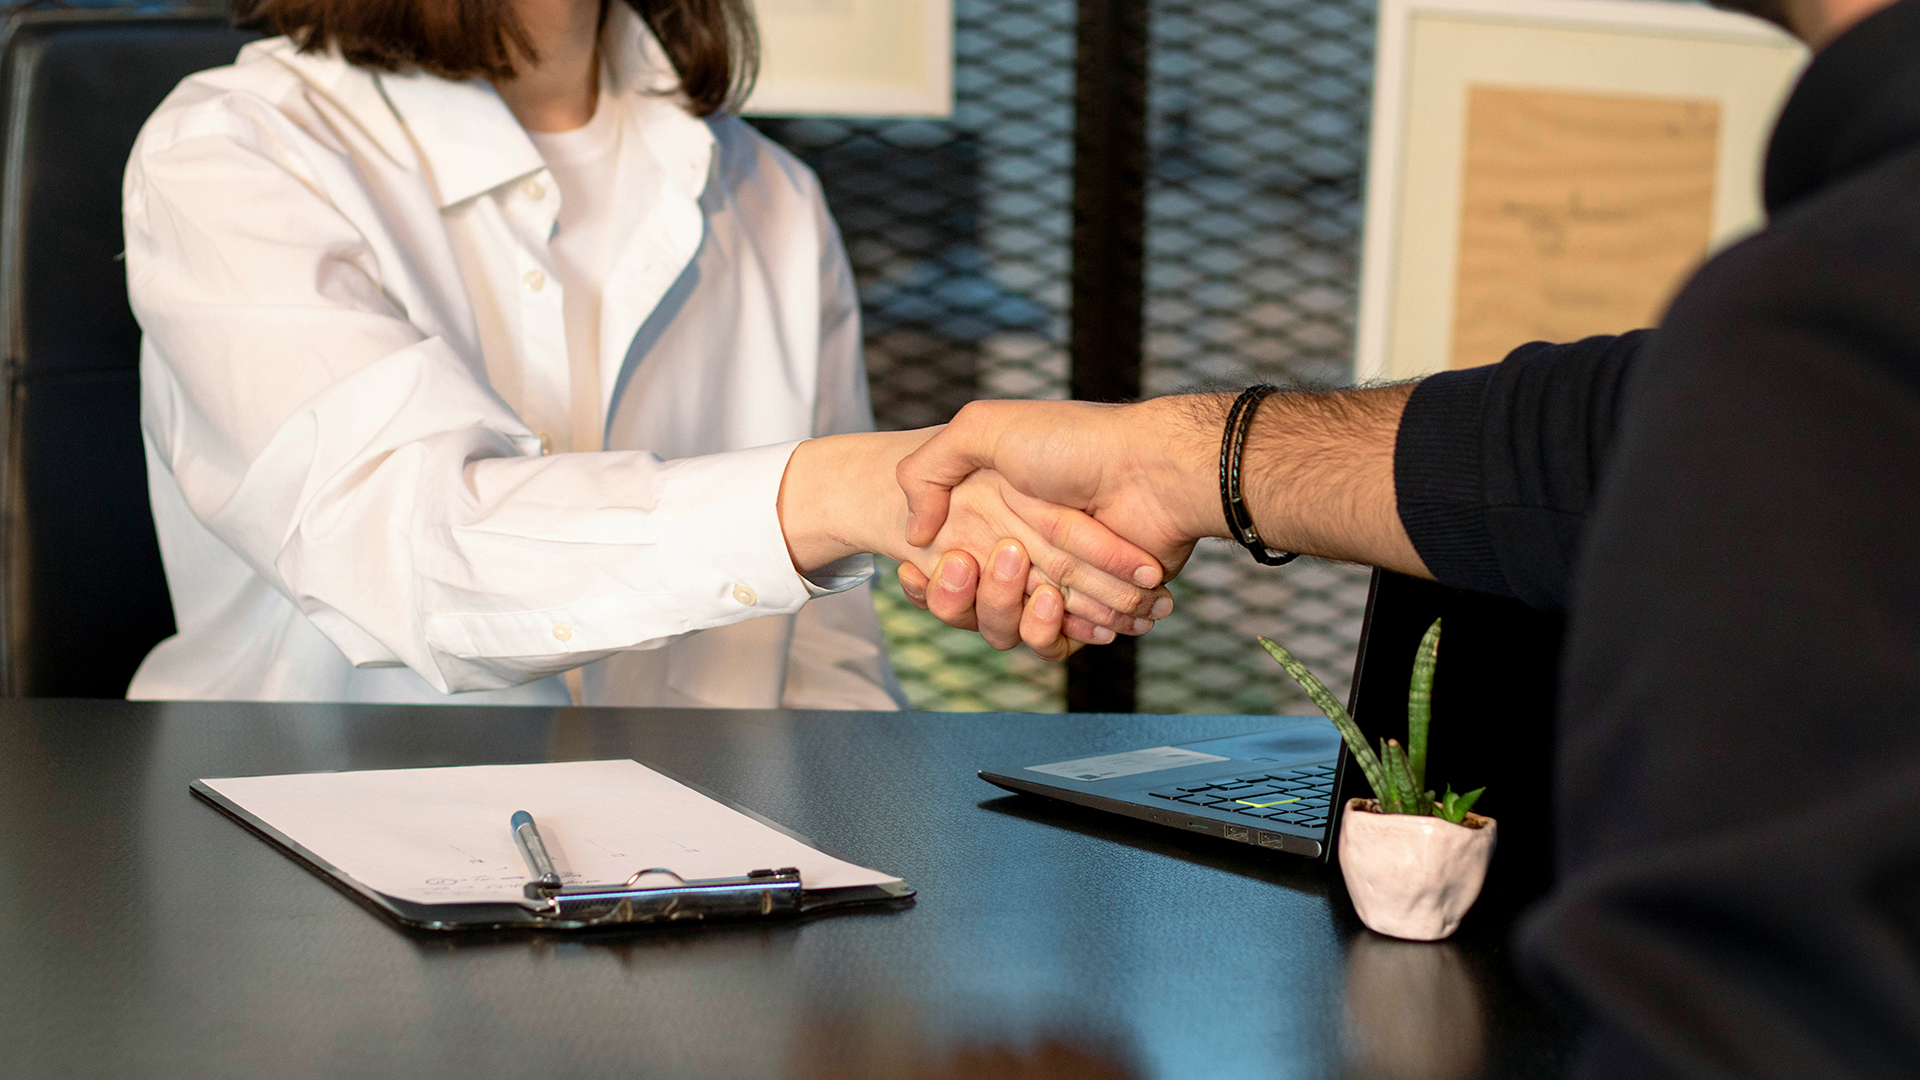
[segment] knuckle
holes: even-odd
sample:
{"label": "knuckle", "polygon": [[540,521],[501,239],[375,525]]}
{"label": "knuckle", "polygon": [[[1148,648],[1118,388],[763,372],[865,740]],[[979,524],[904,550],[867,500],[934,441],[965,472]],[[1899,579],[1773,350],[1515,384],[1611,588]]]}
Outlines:
{"label": "knuckle", "polygon": [[1057,549],[1051,549],[1043,553],[1041,570],[1050,580],[1064,587],[1071,587],[1077,584],[1082,576],[1080,572],[1081,564],[1070,556]]}
{"label": "knuckle", "polygon": [[1055,509],[1041,515],[1041,519],[1037,524],[1037,531],[1046,542],[1056,548],[1074,549],[1079,546],[1075,543],[1079,538],[1076,516]]}
{"label": "knuckle", "polygon": [[972,401],[962,406],[955,414],[948,427],[970,427],[990,422],[994,404],[988,401]]}

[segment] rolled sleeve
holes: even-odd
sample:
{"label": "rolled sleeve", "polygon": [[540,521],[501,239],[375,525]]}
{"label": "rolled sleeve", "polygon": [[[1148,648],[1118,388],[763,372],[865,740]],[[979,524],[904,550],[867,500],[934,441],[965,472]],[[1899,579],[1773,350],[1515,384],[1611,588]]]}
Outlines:
{"label": "rolled sleeve", "polygon": [[1394,470],[1397,508],[1414,547],[1438,580],[1456,587],[1519,598],[1532,606],[1549,609],[1564,606],[1572,570],[1618,426],[1620,391],[1633,360],[1651,331],[1636,331],[1625,335],[1593,337],[1566,344],[1533,343],[1517,349],[1498,365],[1435,374],[1415,388],[1402,415],[1395,448]]}
{"label": "rolled sleeve", "polygon": [[1485,399],[1493,366],[1434,374],[1416,386],[1408,399],[1399,427],[1394,460],[1396,499],[1401,521],[1422,560],[1438,580],[1456,587],[1501,594],[1509,592],[1491,543],[1481,462],[1481,447]]}

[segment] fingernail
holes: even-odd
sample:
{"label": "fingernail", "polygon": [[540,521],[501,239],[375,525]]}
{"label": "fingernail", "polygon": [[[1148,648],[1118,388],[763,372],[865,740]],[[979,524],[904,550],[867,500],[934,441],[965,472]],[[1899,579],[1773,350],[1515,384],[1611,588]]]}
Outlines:
{"label": "fingernail", "polygon": [[1035,595],[1033,602],[1034,613],[1043,620],[1051,621],[1059,616],[1061,600],[1058,594],[1049,589],[1043,589]]}
{"label": "fingernail", "polygon": [[995,577],[1002,581],[1013,581],[1019,575],[1019,549],[1010,545],[1001,548],[994,554],[993,569]]}
{"label": "fingernail", "polygon": [[1133,630],[1136,635],[1143,635],[1152,629],[1154,624],[1151,620],[1137,618],[1133,620]]}
{"label": "fingernail", "polygon": [[1161,597],[1155,601],[1150,614],[1154,620],[1165,619],[1173,609],[1173,600],[1169,597]]}
{"label": "fingernail", "polygon": [[1102,645],[1108,644],[1116,639],[1115,631],[1103,626],[1094,627],[1093,635],[1094,643]]}
{"label": "fingernail", "polygon": [[969,574],[967,569],[959,558],[950,558],[943,561],[939,568],[940,579],[943,585],[950,589],[958,590],[966,586]]}
{"label": "fingernail", "polygon": [[1146,588],[1156,587],[1160,582],[1160,574],[1157,568],[1149,566],[1141,566],[1133,573],[1133,580],[1140,586]]}

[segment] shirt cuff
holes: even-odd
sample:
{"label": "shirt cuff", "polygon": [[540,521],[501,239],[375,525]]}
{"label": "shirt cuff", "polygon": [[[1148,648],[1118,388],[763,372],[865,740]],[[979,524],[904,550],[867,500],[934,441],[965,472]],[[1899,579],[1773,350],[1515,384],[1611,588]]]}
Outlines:
{"label": "shirt cuff", "polygon": [[687,598],[699,609],[691,613],[695,628],[727,624],[756,616],[796,613],[816,593],[794,567],[779,520],[777,504],[780,485],[796,442],[684,459],[666,464],[656,482],[657,506],[667,511],[656,537],[670,565],[678,567],[694,593]]}
{"label": "shirt cuff", "polygon": [[1414,387],[1401,418],[1394,453],[1395,500],[1402,523],[1422,561],[1440,582],[1455,587],[1510,596],[1511,592],[1495,552],[1488,519],[1483,468],[1483,424],[1486,392],[1496,365],[1433,374]]}

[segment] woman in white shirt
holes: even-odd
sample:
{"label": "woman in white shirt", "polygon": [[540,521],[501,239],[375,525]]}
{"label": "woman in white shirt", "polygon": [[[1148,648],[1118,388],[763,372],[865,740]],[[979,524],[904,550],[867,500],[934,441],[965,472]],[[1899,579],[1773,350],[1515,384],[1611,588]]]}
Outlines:
{"label": "woman in white shirt", "polygon": [[956,515],[930,548],[910,549],[893,467],[924,435],[871,432],[852,276],[812,174],[721,107],[742,89],[753,32],[742,0],[240,0],[236,13],[283,35],[247,47],[234,65],[189,77],[150,118],[130,159],[124,192],[130,296],[143,328],[143,412],[153,509],[180,630],[146,658],[129,697],[434,702],[881,708],[901,706],[870,602],[871,551],[933,573],[1012,564],[1015,540],[1034,556],[1012,585],[1086,641],[1142,630],[1170,608],[1152,558],[1074,512],[1022,501],[989,475],[956,491]]}

